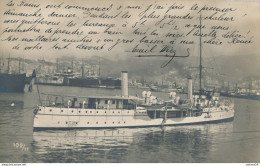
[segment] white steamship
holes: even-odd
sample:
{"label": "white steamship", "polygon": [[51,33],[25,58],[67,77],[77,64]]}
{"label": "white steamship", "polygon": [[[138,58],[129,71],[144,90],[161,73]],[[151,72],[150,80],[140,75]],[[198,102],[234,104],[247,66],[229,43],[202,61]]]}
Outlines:
{"label": "white steamship", "polygon": [[234,105],[230,102],[225,101],[221,102],[217,96],[210,96],[210,99],[203,95],[199,96],[192,94],[192,80],[188,78],[188,95],[186,100],[180,100],[178,96],[172,95],[170,101],[164,102],[164,104],[151,104],[149,101],[150,97],[140,98],[133,96],[128,96],[128,73],[124,71],[121,74],[122,92],[122,96],[104,96],[100,97],[96,96],[81,97],[67,96],[50,96],[44,105],[40,106],[35,110],[34,123],[33,125],[34,129],[72,129],[79,128],[77,129],[90,128],[109,128],[132,127],[166,126],[171,125],[181,125],[188,124],[205,123],[228,120],[232,120],[234,116]]}
{"label": "white steamship", "polygon": [[[234,116],[234,105],[231,101],[227,100],[220,101],[219,97],[212,94],[203,94],[201,83],[202,70],[201,51],[201,34],[200,37],[200,66],[199,64],[200,77],[199,81],[200,85],[199,95],[193,95],[192,90],[192,78],[188,79],[188,92],[187,99],[181,100],[175,93],[171,93],[171,100],[163,103],[164,104],[151,104],[151,97],[147,94],[141,98],[128,95],[128,72],[124,71],[121,74],[121,82],[122,96],[104,96],[100,97],[96,96],[80,97],[66,96],[52,96],[45,101],[45,105],[39,106],[35,110],[34,123],[33,125],[34,129],[73,129],[77,128],[81,129],[86,128],[108,128],[131,127],[169,126],[170,125],[180,125],[217,122],[220,121],[233,120]],[[201,25],[200,27],[200,35],[201,33]],[[67,101],[66,98],[70,98]]]}

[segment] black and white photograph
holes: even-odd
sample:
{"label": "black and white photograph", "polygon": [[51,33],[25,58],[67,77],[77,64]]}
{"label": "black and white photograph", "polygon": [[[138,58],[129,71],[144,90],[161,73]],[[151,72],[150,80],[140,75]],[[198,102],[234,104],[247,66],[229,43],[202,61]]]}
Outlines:
{"label": "black and white photograph", "polygon": [[79,163],[83,164],[96,163],[190,163],[234,163],[255,166],[259,165],[260,155],[260,1],[256,0],[149,0],[132,0],[126,1],[112,0],[0,0],[0,155],[1,166],[20,166],[42,163]]}

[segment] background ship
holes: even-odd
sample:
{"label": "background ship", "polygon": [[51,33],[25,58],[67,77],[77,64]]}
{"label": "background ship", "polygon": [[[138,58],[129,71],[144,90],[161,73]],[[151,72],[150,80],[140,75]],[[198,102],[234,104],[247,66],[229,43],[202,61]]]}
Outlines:
{"label": "background ship", "polygon": [[87,78],[67,78],[68,82],[68,86],[82,87],[95,88],[114,88],[118,89],[121,88],[121,81],[120,79],[110,78],[91,77],[85,77]]}
{"label": "background ship", "polygon": [[80,87],[95,88],[117,88],[117,89],[121,88],[121,80],[116,78],[104,77],[99,76],[101,75],[85,75],[84,70],[82,70],[82,73],[77,73],[73,72],[73,68],[71,67],[67,67],[67,70],[66,70],[61,73],[55,73],[54,75],[50,75],[38,76],[35,83],[45,85],[49,85],[68,86]]}
{"label": "background ship", "polygon": [[249,85],[248,83],[248,88],[244,88],[238,87],[236,86],[234,90],[230,90],[229,86],[223,91],[220,93],[223,97],[224,96],[229,97],[240,98],[252,100],[260,100],[260,90],[258,88],[260,87],[253,87],[252,80],[250,80],[248,81]]}
{"label": "background ship", "polygon": [[260,93],[251,94],[253,93],[246,94],[242,93],[241,94],[233,93],[220,93],[221,96],[229,97],[240,98],[252,100],[260,100]]}
{"label": "background ship", "polygon": [[26,74],[14,74],[2,73],[4,74],[0,74],[0,92],[24,92],[24,90],[26,79]]}
{"label": "background ship", "polygon": [[32,75],[31,76],[27,78],[25,73],[21,73],[20,66],[21,66],[20,59],[19,60],[19,73],[11,72],[10,67],[10,58],[8,58],[7,70],[3,70],[5,69],[5,64],[3,59],[1,57],[1,60],[0,65],[1,63],[0,70],[0,92],[24,92],[24,88],[26,83],[30,84],[31,80],[35,77],[35,70],[34,70]]}

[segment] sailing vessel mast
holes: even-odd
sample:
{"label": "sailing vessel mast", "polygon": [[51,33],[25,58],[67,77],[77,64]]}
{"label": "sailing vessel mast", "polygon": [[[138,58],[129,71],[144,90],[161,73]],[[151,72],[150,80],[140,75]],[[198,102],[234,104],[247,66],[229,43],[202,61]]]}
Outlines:
{"label": "sailing vessel mast", "polygon": [[20,75],[21,72],[21,58],[19,58],[19,64],[18,71]]}
{"label": "sailing vessel mast", "polygon": [[85,73],[84,72],[84,62],[82,60],[81,71],[81,75],[82,73],[81,77],[84,78]]}
{"label": "sailing vessel mast", "polygon": [[2,57],[0,57],[0,74],[2,71]]}
{"label": "sailing vessel mast", "polygon": [[100,55],[99,57],[99,78],[101,76],[101,72],[100,65]]}
{"label": "sailing vessel mast", "polygon": [[59,73],[59,66],[58,57],[56,60],[56,73]]}
{"label": "sailing vessel mast", "polygon": [[10,70],[10,56],[9,54],[8,63],[7,74],[9,74]]}
{"label": "sailing vessel mast", "polygon": [[199,95],[201,99],[202,91],[202,82],[201,84],[202,78],[202,52],[201,48],[202,50],[201,46],[202,48],[201,35],[201,12],[200,15],[200,58],[199,71],[200,71],[199,74]]}

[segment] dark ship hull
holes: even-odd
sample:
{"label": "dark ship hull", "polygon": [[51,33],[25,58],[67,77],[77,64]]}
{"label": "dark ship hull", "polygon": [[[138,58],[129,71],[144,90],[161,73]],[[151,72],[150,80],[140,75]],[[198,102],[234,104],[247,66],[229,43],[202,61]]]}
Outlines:
{"label": "dark ship hull", "polygon": [[101,87],[108,88],[121,88],[121,80],[116,79],[104,78],[68,78],[67,81],[67,85],[71,86],[80,87],[97,88]]}
{"label": "dark ship hull", "polygon": [[26,81],[26,74],[0,74],[0,92],[24,92],[24,89]]}
{"label": "dark ship hull", "polygon": [[249,95],[241,96],[237,95],[232,97],[239,98],[240,98],[252,100],[260,100],[260,95]]}
{"label": "dark ship hull", "polygon": [[221,93],[221,96],[229,97],[238,98],[252,100],[260,100],[260,95],[255,95],[251,94],[247,95],[233,95],[225,93]]}
{"label": "dark ship hull", "polygon": [[99,79],[95,78],[71,78],[67,79],[69,80],[69,86],[82,87],[86,87],[90,88],[95,87],[99,87]]}
{"label": "dark ship hull", "polygon": [[101,86],[108,88],[112,88],[119,89],[121,88],[121,80],[117,79],[109,78],[101,78],[100,85]]}

